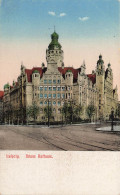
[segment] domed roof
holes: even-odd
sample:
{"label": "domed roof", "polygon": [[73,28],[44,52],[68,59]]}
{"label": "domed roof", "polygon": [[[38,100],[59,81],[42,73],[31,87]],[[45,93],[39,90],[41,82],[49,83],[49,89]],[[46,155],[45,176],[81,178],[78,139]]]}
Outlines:
{"label": "domed roof", "polygon": [[102,59],[102,55],[100,53],[99,58],[100,59]]}
{"label": "domed roof", "polygon": [[54,30],[54,32],[51,36],[51,40],[52,38],[51,42],[48,47],[50,51],[51,50],[54,50],[55,48],[60,49],[61,49],[61,46],[59,42],[58,41],[59,36]]}
{"label": "domed roof", "polygon": [[32,74],[33,73],[39,73],[39,71],[37,70],[33,70]]}
{"label": "domed roof", "polygon": [[102,55],[100,53],[99,57],[99,61],[98,59],[97,64],[104,64],[104,61],[102,59]]}
{"label": "domed roof", "polygon": [[59,37],[59,35],[54,31],[55,32],[51,34],[51,39],[55,39],[54,38],[58,39]]}
{"label": "domed roof", "polygon": [[9,84],[8,83],[4,85],[4,89],[9,88]]}

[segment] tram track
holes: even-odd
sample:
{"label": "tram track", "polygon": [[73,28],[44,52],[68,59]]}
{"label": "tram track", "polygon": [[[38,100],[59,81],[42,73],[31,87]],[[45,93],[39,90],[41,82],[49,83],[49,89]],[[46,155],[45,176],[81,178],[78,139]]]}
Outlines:
{"label": "tram track", "polygon": [[[12,128],[7,126],[7,129],[4,130],[9,130],[14,132],[15,133],[37,141],[44,144],[48,145],[47,150],[53,150],[72,151],[113,151],[117,150],[114,148],[117,147],[117,145],[114,147],[114,142],[110,141],[112,143],[110,144],[106,143],[97,141],[90,139],[92,138],[90,134],[90,136],[87,142],[86,139],[87,134],[85,137],[83,132],[82,137],[78,136],[71,130],[67,128],[63,128],[57,129],[54,131],[54,129],[41,129],[43,128],[37,129],[35,128],[34,130],[30,128],[26,128],[25,130],[21,128],[22,129],[15,127],[12,130]],[[101,145],[105,145],[103,144],[108,145],[105,147]],[[82,138],[84,140],[78,140]],[[109,139],[106,141],[109,142]],[[102,141],[104,141],[103,139],[102,137]],[[109,148],[112,146],[113,148]],[[108,136],[107,138],[109,138]],[[98,138],[98,135],[97,136]]]}
{"label": "tram track", "polygon": [[[67,151],[64,148],[60,147],[48,141],[47,139],[44,138],[43,136],[40,137],[40,139],[37,138],[17,131],[17,130],[12,130],[10,129],[10,131],[11,131],[17,134],[30,138],[35,140],[44,143],[44,144],[47,144],[51,146],[52,145],[53,147],[57,148],[57,149],[64,150],[64,151]],[[42,138],[43,140],[41,140]],[[43,140],[45,140],[45,142]],[[46,143],[46,142],[48,142]],[[40,134],[40,133],[39,133]]]}
{"label": "tram track", "polygon": [[[88,147],[92,147],[92,149],[89,149],[89,151],[95,151],[97,147],[99,149],[105,150],[105,151],[108,150],[108,151],[115,151],[111,149],[109,149],[104,147],[96,146],[97,145],[89,144],[85,142],[78,141],[74,140],[71,138],[62,134],[62,132],[61,132],[61,135],[63,135],[65,138],[69,139],[70,141],[76,142],[76,143],[85,145],[85,146],[89,146],[85,149],[88,150]],[[78,138],[78,137],[77,137]],[[94,148],[94,149],[93,148]]]}

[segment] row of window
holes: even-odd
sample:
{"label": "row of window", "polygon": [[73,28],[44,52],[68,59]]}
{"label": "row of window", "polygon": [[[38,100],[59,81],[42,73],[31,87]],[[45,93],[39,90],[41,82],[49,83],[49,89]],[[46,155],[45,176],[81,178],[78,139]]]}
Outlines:
{"label": "row of window", "polygon": [[[58,102],[54,101],[53,102],[53,103],[50,101],[49,100],[49,105],[52,105],[53,104],[54,106],[59,105],[57,106],[61,106],[61,102],[59,100]],[[48,105],[48,101],[43,102],[42,100],[40,103],[40,106],[44,106],[43,105],[47,106]]]}
{"label": "row of window", "polygon": [[65,94],[61,94],[57,93],[59,94],[44,94],[44,97],[43,94],[40,94],[40,98],[44,98],[42,97],[47,98],[53,98],[51,97],[56,98],[56,97],[59,98],[65,98]]}
{"label": "row of window", "polygon": [[51,86],[47,87],[48,86],[42,87],[41,85],[40,90],[40,91],[44,91],[42,90],[47,91],[47,90],[52,91],[53,90],[54,91],[58,90],[56,91],[62,91],[60,90],[65,91],[65,87],[54,87],[56,86],[52,87]]}
{"label": "row of window", "polygon": [[56,84],[60,84],[61,82],[61,80],[54,80],[52,82],[52,79],[47,80],[49,79],[44,79],[44,84],[53,84],[51,83]]}
{"label": "row of window", "polygon": [[56,53],[62,54],[61,53],[63,52],[61,51],[57,51],[53,50],[48,52],[49,54],[57,52]]}
{"label": "row of window", "polygon": [[[52,86],[54,87],[50,86],[41,86],[39,87],[38,88],[38,90],[43,91],[44,90],[45,91],[49,90],[47,91],[63,91],[67,90],[68,91],[72,90],[72,87],[70,86],[62,87],[64,86],[60,87],[62,86]],[[33,88],[34,91],[34,89],[37,90],[37,85],[36,87],[35,85]]]}

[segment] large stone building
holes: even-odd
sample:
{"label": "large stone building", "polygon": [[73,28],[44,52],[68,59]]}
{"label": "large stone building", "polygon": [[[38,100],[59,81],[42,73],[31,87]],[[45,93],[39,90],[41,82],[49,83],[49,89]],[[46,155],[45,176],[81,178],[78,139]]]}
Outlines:
{"label": "large stone building", "polygon": [[4,115],[3,112],[4,114],[3,109],[3,100],[4,92],[2,91],[0,91],[0,124],[2,124],[4,119]]}
{"label": "large stone building", "polygon": [[36,103],[39,108],[39,112],[36,117],[36,122],[41,122],[46,120],[44,108],[48,107],[48,103],[52,110],[52,121],[61,121],[63,116],[62,115],[62,109],[66,101],[77,106],[82,105],[83,109],[82,118],[84,119],[88,118],[86,112],[86,108],[90,105],[94,105],[95,109],[93,120],[101,119],[105,120],[109,119],[112,109],[116,111],[118,104],[117,86],[114,90],[113,87],[113,75],[110,63],[108,64],[108,68],[105,70],[104,62],[100,54],[99,58],[97,62],[96,70],[90,74],[86,74],[86,66],[84,62],[80,67],[76,69],[72,67],[64,67],[63,57],[64,53],[60,44],[58,41],[59,36],[55,31],[51,36],[51,42],[48,47],[46,51],[46,55],[47,67],[42,63],[41,67],[35,67],[31,69],[27,69],[22,63],[21,68],[21,73],[17,80],[17,82],[13,82],[13,85],[6,84],[4,87],[4,104],[5,122],[14,123],[22,123],[27,121],[28,117],[26,113],[27,108],[35,103]]}

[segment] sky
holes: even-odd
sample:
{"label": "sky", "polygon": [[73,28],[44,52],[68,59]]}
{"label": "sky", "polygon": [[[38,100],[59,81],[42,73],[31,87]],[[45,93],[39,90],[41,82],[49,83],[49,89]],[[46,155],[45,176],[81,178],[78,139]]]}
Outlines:
{"label": "sky", "polygon": [[59,35],[59,41],[61,44],[64,51],[64,60],[65,66],[72,66],[75,68],[79,68],[85,59],[86,67],[86,73],[89,73],[96,68],[96,63],[100,54],[102,54],[106,69],[109,61],[113,70],[114,82],[114,88],[117,84],[118,88],[119,98],[120,100],[120,33],[119,16],[120,0],[0,0],[0,70],[0,90],[3,90],[3,86],[8,82],[12,85],[13,80],[16,80],[20,73],[20,68],[22,61],[26,68],[39,67],[43,61],[46,65],[46,51],[51,39],[50,35],[54,32],[54,25],[56,31]]}

